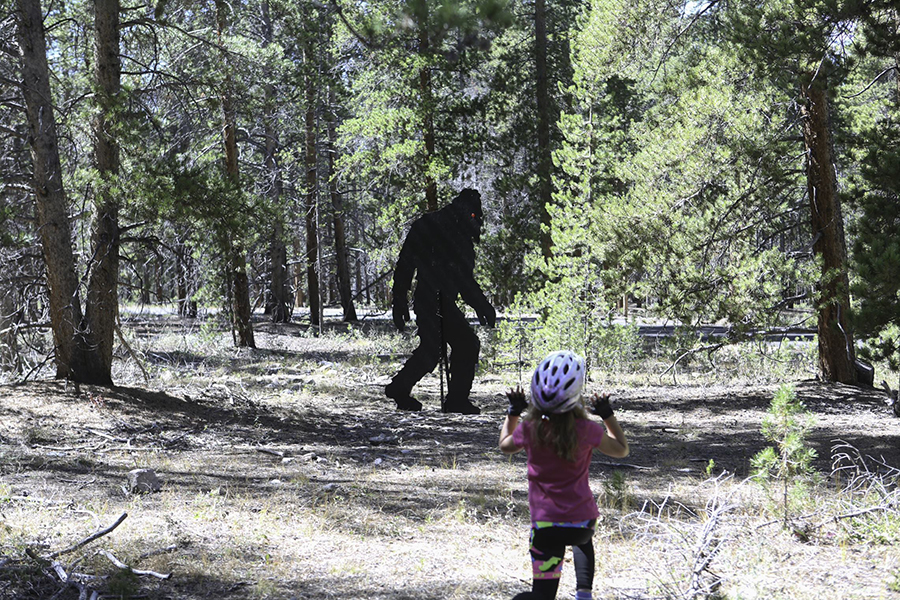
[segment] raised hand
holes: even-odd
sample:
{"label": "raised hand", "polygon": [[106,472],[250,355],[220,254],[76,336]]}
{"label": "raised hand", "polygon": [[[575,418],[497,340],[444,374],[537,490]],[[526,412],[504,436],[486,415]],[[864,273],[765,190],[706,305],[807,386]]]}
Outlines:
{"label": "raised hand", "polygon": [[521,386],[517,386],[517,387],[506,392],[506,396],[509,402],[507,413],[510,416],[520,416],[526,409],[528,405],[526,398]]}
{"label": "raised hand", "polygon": [[613,416],[613,410],[610,401],[610,393],[597,394],[595,393],[592,397],[590,407],[590,412],[595,415],[599,416],[601,419],[605,420]]}

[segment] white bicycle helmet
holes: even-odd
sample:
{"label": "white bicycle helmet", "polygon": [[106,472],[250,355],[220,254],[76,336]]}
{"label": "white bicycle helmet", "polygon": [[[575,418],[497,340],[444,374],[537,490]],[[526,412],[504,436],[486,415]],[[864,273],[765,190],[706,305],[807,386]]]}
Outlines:
{"label": "white bicycle helmet", "polygon": [[581,357],[570,351],[556,351],[544,358],[535,370],[531,384],[531,398],[533,403],[542,413],[564,413],[572,410],[580,399],[585,377],[585,363]]}

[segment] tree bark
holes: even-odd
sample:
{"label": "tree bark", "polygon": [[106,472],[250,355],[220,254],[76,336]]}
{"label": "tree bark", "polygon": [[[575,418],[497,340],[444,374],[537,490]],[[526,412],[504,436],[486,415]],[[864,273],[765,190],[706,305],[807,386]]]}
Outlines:
{"label": "tree bark", "polygon": [[[232,292],[232,318],[236,346],[255,348],[255,342],[251,319],[252,307],[250,299],[249,280],[246,265],[246,250],[241,239],[235,239],[227,246]],[[237,190],[239,185],[239,169],[236,136],[236,124],[231,87],[231,76],[228,58],[223,54],[223,62],[225,69],[225,78],[222,91],[223,125],[223,139],[226,174]],[[217,3],[217,22],[220,41],[227,25],[226,12],[229,8],[220,0]]]}
{"label": "tree bark", "polygon": [[274,323],[288,323],[291,318],[291,307],[289,285],[289,275],[287,265],[287,249],[284,239],[284,225],[277,216],[272,228],[272,238],[270,242],[269,256],[270,260],[270,282],[266,310]]}
{"label": "tree bark", "polygon": [[306,56],[308,68],[306,86],[306,157],[306,181],[307,187],[305,203],[306,255],[307,285],[311,325],[321,327],[321,301],[319,281],[318,258],[319,251],[318,244],[317,171],[317,121],[316,117],[317,99],[315,85],[313,51],[308,47]]}
{"label": "tree bark", "polygon": [[196,288],[193,263],[193,259],[187,246],[184,242],[179,240],[176,244],[175,248],[176,290],[178,305],[178,312],[181,317],[194,318],[197,316],[197,302],[191,298]]}
{"label": "tree bark", "polygon": [[807,179],[812,231],[814,238],[813,251],[821,263],[821,273],[818,288],[818,330],[819,364],[823,378],[828,381],[852,384],[857,381],[853,335],[849,327],[849,284],[846,245],[840,199],[838,195],[827,96],[827,80],[821,71],[814,82],[802,86],[802,125],[807,157]]}
{"label": "tree bark", "polygon": [[551,217],[548,208],[552,200],[552,163],[551,130],[553,119],[547,68],[548,39],[547,34],[545,0],[535,0],[535,50],[538,160],[537,171],[539,183],[539,192],[538,197],[541,228],[540,240],[542,254],[545,259],[552,257]]}
{"label": "tree bark", "polygon": [[33,181],[39,234],[47,273],[51,325],[54,342],[56,377],[77,380],[93,361],[92,345],[86,342],[80,329],[83,317],[78,291],[78,280],[67,208],[67,200],[62,178],[57,132],[51,92],[40,0],[18,0],[17,36],[22,60],[23,89],[33,165]]}
{"label": "tree bark", "polygon": [[[333,212],[333,221],[338,291],[343,312],[343,322],[355,322],[357,318],[352,296],[343,213],[343,198],[339,189],[337,174],[335,168],[335,155],[337,147],[337,136],[335,119],[332,112],[332,117],[328,122],[328,135],[330,150],[328,154],[329,187]],[[334,111],[335,103],[333,90],[329,87],[329,105]]]}
{"label": "tree bark", "polygon": [[430,49],[430,43],[428,31],[428,24],[427,3],[423,3],[424,14],[419,14],[418,33],[418,52],[425,63],[419,71],[419,80],[422,116],[423,137],[425,149],[424,164],[424,178],[426,201],[426,212],[432,212],[438,210],[437,188],[436,182],[430,171],[435,154],[434,105],[432,90],[429,55]]}
{"label": "tree bark", "polygon": [[97,169],[99,182],[91,236],[92,252],[89,268],[89,277],[86,308],[86,320],[92,340],[96,344],[98,363],[96,372],[84,375],[88,382],[100,384],[112,384],[111,376],[114,336],[118,312],[119,230],[118,216],[119,204],[115,193],[120,165],[120,150],[115,129],[117,121],[115,114],[120,100],[121,82],[119,0],[94,0],[94,31],[95,35],[94,74],[97,107],[93,125],[95,165]]}
{"label": "tree bark", "polygon": [[[289,278],[287,263],[287,251],[284,239],[284,226],[282,213],[279,206],[282,201],[283,185],[282,175],[277,158],[279,145],[275,114],[275,93],[272,85],[268,84],[265,89],[265,99],[266,115],[264,119],[265,143],[264,169],[269,179],[268,196],[274,207],[274,220],[270,245],[270,262],[271,276],[266,309],[273,322],[280,323],[289,322],[291,317],[290,303]],[[262,14],[264,46],[271,44],[274,36],[268,0],[264,0],[261,6]]]}
{"label": "tree bark", "polygon": [[233,319],[236,336],[235,343],[237,347],[256,348],[251,318],[252,309],[249,292],[249,280],[247,272],[246,255],[243,245],[238,242],[233,245],[230,252],[231,262],[230,266],[231,270],[233,295],[232,300]]}
{"label": "tree bark", "polygon": [[[294,307],[297,308],[304,306],[306,298],[304,292],[304,270],[296,266],[293,270],[294,296]],[[299,235],[295,235],[292,239],[293,256],[297,257],[296,264],[300,263],[300,256],[305,256],[305,251],[303,247],[303,241]]]}

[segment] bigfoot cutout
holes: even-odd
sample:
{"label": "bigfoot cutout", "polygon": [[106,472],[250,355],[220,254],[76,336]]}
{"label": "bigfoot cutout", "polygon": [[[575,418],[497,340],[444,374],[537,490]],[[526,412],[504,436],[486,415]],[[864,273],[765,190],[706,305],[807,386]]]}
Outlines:
{"label": "bigfoot cutout", "polygon": [[480,409],[470,402],[469,396],[480,349],[480,341],[455,302],[459,296],[476,311],[480,323],[491,327],[495,325],[496,313],[474,278],[475,254],[474,245],[480,241],[483,219],[480,192],[466,188],[445,208],[423,216],[414,222],[401,249],[394,274],[393,295],[393,321],[400,331],[405,330],[405,322],[410,320],[408,298],[414,271],[417,275],[414,304],[420,344],[384,391],[402,410],[419,411],[423,404],[410,396],[413,386],[439,363],[444,342],[451,347],[448,393],[443,409],[447,413],[480,414]]}

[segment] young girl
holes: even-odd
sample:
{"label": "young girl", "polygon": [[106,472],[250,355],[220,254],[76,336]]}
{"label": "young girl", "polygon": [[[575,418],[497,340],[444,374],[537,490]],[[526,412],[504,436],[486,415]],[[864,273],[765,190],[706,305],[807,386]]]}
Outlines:
{"label": "young girl", "polygon": [[[531,403],[530,408],[520,387],[506,393],[509,403],[508,414],[501,429],[499,446],[503,453],[512,454],[524,449],[527,453],[529,489],[528,496],[532,523],[530,552],[533,566],[532,592],[517,595],[513,600],[552,600],[556,597],[566,546],[572,546],[576,573],[576,600],[591,600],[594,571],[593,532],[599,512],[589,484],[589,469],[593,448],[613,457],[626,457],[629,451],[625,436],[611,408],[608,395],[592,396],[591,412],[603,420],[605,428],[588,417],[582,399],[585,369],[584,360],[569,350],[550,353],[536,368],[531,383]],[[520,416],[527,407],[528,411],[520,423]]]}

